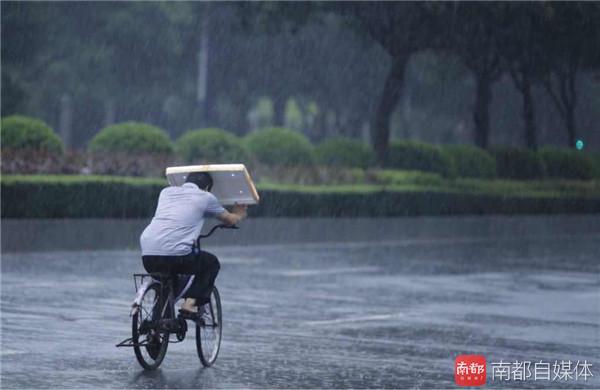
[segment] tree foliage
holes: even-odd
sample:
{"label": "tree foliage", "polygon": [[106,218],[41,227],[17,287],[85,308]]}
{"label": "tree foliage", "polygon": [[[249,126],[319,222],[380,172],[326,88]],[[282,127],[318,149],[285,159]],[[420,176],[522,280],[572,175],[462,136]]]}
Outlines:
{"label": "tree foliage", "polygon": [[[600,67],[599,4],[592,2],[479,3],[475,2],[432,3],[422,2],[277,2],[253,3],[135,2],[2,2],[2,115],[17,113],[36,115],[59,129],[63,96],[71,97],[75,146],[84,145],[102,126],[130,119],[158,124],[174,137],[191,128],[222,127],[241,135],[249,131],[248,112],[265,96],[274,103],[274,125],[282,126],[286,102],[293,98],[302,113],[312,111],[312,119],[304,123],[303,132],[316,141],[331,135],[357,136],[367,121],[378,160],[384,162],[396,115],[405,93],[406,66],[415,55],[427,50],[437,56],[448,53],[458,56],[473,75],[474,85],[467,79],[455,100],[469,102],[473,93],[474,143],[486,147],[492,134],[503,132],[510,126],[491,125],[496,97],[492,95],[494,85],[505,74],[510,74],[523,100],[524,141],[533,148],[539,144],[535,111],[539,107],[535,91],[539,82],[547,90],[563,120],[571,145],[583,125],[574,114],[581,115],[581,73]],[[207,60],[207,98],[201,108],[198,98],[198,60]],[[442,61],[435,71],[444,73]],[[208,51],[199,50],[206,40]]]}

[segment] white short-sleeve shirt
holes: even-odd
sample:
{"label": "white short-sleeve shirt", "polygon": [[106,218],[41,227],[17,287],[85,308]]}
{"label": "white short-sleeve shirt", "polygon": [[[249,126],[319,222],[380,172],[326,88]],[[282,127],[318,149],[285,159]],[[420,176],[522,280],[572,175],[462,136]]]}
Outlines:
{"label": "white short-sleeve shirt", "polygon": [[214,195],[201,189],[193,183],[186,183],[181,186],[172,186],[164,188],[160,194],[155,214],[151,222],[145,229],[140,238],[140,243],[143,255],[179,256],[189,254],[195,241],[200,234],[205,218],[214,217],[226,211]]}

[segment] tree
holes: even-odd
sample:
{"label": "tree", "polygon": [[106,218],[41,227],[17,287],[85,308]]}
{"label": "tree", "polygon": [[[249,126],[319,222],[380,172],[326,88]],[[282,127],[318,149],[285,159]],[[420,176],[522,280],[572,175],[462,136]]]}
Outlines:
{"label": "tree", "polygon": [[[33,12],[28,4],[21,2],[1,2],[1,34],[3,38],[1,47],[2,67],[2,116],[19,113],[28,112],[27,96],[30,86],[28,82],[34,74],[31,64],[36,62],[36,53],[48,44],[48,37],[44,32],[44,25],[51,20],[49,4],[39,4],[38,9],[42,12]],[[36,67],[35,71],[40,71],[44,67]]]}
{"label": "tree", "polygon": [[454,2],[441,4],[438,13],[438,26],[446,26],[440,31],[445,39],[445,46],[456,52],[474,75],[476,87],[473,115],[475,127],[475,144],[480,147],[487,148],[489,144],[490,124],[490,105],[492,101],[492,85],[502,74],[503,70],[499,45],[499,33],[501,26],[501,3]]}
{"label": "tree", "polygon": [[538,148],[537,129],[535,115],[535,107],[532,92],[533,86],[541,80],[545,60],[542,42],[544,38],[544,7],[542,3],[532,2],[530,3],[504,3],[502,11],[502,27],[499,32],[501,54],[515,86],[522,96],[522,113],[524,128],[524,140],[527,147],[534,150]]}
{"label": "tree", "polygon": [[[150,3],[30,3],[2,2],[2,33],[3,37],[2,58],[3,79],[12,81],[12,90],[21,87],[26,105],[22,111],[39,116],[52,123],[58,122],[59,103],[62,96],[68,96],[73,103],[74,127],[78,129],[76,143],[81,144],[103,125],[107,117],[160,122],[162,109],[169,94],[179,92],[187,74],[187,52],[185,46],[194,30],[190,27],[194,21],[190,16],[190,4]],[[19,94],[3,90],[12,100]]]}
{"label": "tree", "polygon": [[[308,2],[268,2],[258,3],[247,2],[235,4],[240,23],[240,37],[233,34],[227,36],[229,46],[236,45],[235,51],[238,57],[222,66],[228,69],[229,78],[244,84],[254,98],[268,95],[274,103],[275,122],[283,122],[283,115],[286,102],[292,97],[303,106],[314,106],[318,108],[316,117],[312,134],[313,138],[320,138],[327,132],[342,130],[348,136],[357,136],[365,118],[370,118],[375,98],[382,81],[381,71],[389,65],[386,52],[366,34],[355,26],[347,28],[351,18],[341,12],[344,8],[335,4]],[[328,116],[335,120],[329,125],[336,129],[326,129]],[[234,78],[243,73],[243,78]]]}
{"label": "tree", "polygon": [[417,2],[352,2],[337,5],[337,11],[343,14],[353,16],[357,22],[358,26],[362,28],[377,42],[384,48],[391,58],[391,65],[388,71],[382,91],[378,101],[371,132],[372,143],[379,163],[386,163],[390,136],[390,125],[391,117],[402,95],[404,82],[404,75],[408,61],[413,53],[434,46],[435,38],[434,20],[429,4]]}
{"label": "tree", "polygon": [[577,80],[581,71],[588,69],[598,69],[600,65],[600,4],[593,2],[588,3],[582,2],[567,3],[563,2],[545,4],[545,38],[543,42],[547,65],[543,84],[551,97],[564,122],[570,147],[575,147],[577,136],[576,108],[577,104]]}
{"label": "tree", "polygon": [[[299,55],[287,41],[321,11],[321,6],[317,3],[275,2],[253,3],[248,1],[237,4],[236,9],[243,31],[259,33],[262,39],[255,48],[254,55],[265,60],[262,64],[262,71],[255,72],[255,76],[261,80],[258,86],[259,90],[266,92],[273,102],[274,116],[275,125],[283,126],[286,103],[293,91],[297,91],[302,82],[303,77],[297,63]],[[287,84],[273,79],[277,77],[286,79]],[[288,72],[293,73],[295,77],[284,77]]]}

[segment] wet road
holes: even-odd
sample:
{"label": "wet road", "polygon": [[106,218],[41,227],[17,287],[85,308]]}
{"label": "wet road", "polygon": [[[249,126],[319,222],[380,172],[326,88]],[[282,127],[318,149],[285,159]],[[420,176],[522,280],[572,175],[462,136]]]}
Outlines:
{"label": "wet road", "polygon": [[129,335],[128,306],[134,294],[131,274],[142,270],[137,251],[81,251],[2,254],[2,316],[1,381],[4,388],[454,388],[453,365],[456,354],[484,353],[489,363],[502,361],[589,361],[594,377],[587,380],[528,380],[524,382],[492,380],[488,364],[488,386],[542,388],[600,388],[600,232],[596,223],[591,229],[561,233],[559,228],[544,232],[489,234],[480,231],[447,237],[417,237],[383,241],[274,245],[213,248],[223,263],[218,283],[223,298],[224,324],[222,349],[215,368],[201,369],[191,333],[185,343],[171,345],[161,369],[147,374],[137,365],[132,350],[113,346]]}

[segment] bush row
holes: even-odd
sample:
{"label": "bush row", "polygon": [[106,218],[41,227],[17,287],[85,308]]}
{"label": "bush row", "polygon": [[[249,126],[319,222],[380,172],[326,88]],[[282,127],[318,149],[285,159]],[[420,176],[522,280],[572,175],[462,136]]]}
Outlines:
{"label": "bush row", "polygon": [[[600,213],[600,198],[586,197],[577,198],[551,197],[514,197],[497,195],[450,192],[415,191],[399,192],[384,191],[370,192],[310,192],[261,190],[261,205],[250,208],[250,216],[289,217],[384,217],[418,215],[489,214],[586,213]],[[153,214],[159,192],[167,184],[162,180],[101,177],[72,177],[15,176],[2,179],[0,186],[2,194],[1,218],[150,218]]]}
{"label": "bush row", "polygon": [[[367,168],[375,164],[375,157],[370,147],[363,142],[346,138],[329,139],[313,147],[308,139],[300,133],[285,128],[269,128],[254,132],[242,138],[224,130],[215,128],[192,130],[185,133],[173,144],[166,133],[157,127],[137,122],[126,122],[106,127],[89,142],[88,150],[97,154],[118,153],[135,156],[152,154],[166,156],[176,151],[185,163],[198,163],[255,162],[275,166],[309,166],[315,164],[338,167],[357,168]],[[448,178],[458,177],[477,178],[538,179],[548,177],[586,180],[595,177],[600,177],[600,158],[574,151],[546,147],[537,152],[512,148],[495,148],[489,152],[473,146],[462,145],[437,146],[414,141],[393,141],[390,146],[385,167],[406,170],[414,170],[436,173]],[[36,119],[19,116],[2,118],[2,140],[4,148],[27,149],[38,149],[49,153],[62,151],[61,141],[48,126]]]}

